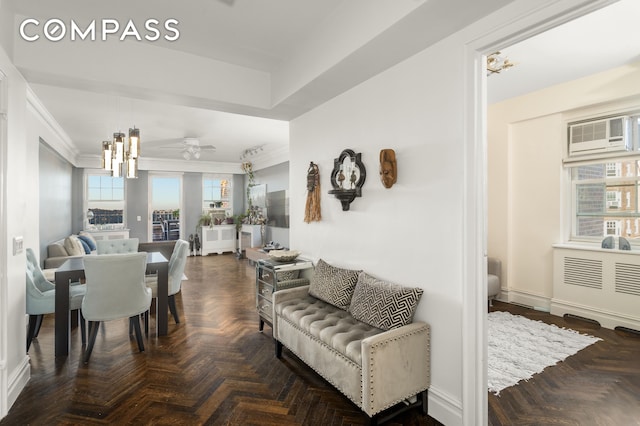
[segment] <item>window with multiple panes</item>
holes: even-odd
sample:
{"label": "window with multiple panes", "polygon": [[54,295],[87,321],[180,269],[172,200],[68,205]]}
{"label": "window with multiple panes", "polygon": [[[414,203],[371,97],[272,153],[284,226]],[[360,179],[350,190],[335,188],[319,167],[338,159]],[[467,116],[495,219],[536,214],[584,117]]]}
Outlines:
{"label": "window with multiple panes", "polygon": [[93,217],[88,219],[89,225],[94,225],[99,228],[105,226],[120,225],[124,225],[125,197],[124,177],[116,177],[106,174],[96,174],[88,173],[86,176],[86,189],[87,211],[93,212]]}
{"label": "window with multiple panes", "polygon": [[640,115],[634,114],[631,118],[631,134],[634,150],[620,156],[612,157],[606,152],[600,161],[591,156],[584,163],[579,160],[566,164],[570,171],[572,220],[571,240],[601,241],[603,237],[611,235],[632,238],[640,238],[640,208],[638,200],[640,195]]}
{"label": "window with multiple panes", "polygon": [[[594,164],[579,165],[571,167],[571,175],[573,202],[573,239],[590,239],[599,240],[603,237],[609,235],[623,236],[633,238],[640,237],[637,224],[640,213],[638,202],[640,191],[640,159],[625,158]],[[613,170],[624,171],[624,173],[614,173]]]}
{"label": "window with multiple panes", "polygon": [[230,215],[233,213],[232,196],[232,175],[221,175],[203,175],[203,191],[202,195],[203,203],[203,211],[208,211],[213,209],[218,210],[223,210]]}

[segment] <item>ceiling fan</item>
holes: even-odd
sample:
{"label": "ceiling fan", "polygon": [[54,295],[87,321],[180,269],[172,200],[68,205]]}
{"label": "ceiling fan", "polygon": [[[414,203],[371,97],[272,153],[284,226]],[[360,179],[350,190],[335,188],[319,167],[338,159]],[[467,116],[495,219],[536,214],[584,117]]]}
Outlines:
{"label": "ceiling fan", "polygon": [[181,150],[182,157],[186,160],[196,159],[200,159],[202,151],[215,152],[216,147],[210,144],[204,145],[201,144],[199,138],[194,138],[188,137],[183,139],[179,145],[175,146],[165,146],[159,147],[165,149],[177,149]]}

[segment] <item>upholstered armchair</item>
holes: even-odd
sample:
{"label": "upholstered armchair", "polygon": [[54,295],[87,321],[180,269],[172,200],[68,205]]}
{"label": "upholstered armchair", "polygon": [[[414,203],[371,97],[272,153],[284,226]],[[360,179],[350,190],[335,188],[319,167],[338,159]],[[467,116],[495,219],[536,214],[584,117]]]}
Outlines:
{"label": "upholstered armchair", "polygon": [[55,280],[55,269],[51,269],[52,273],[50,271],[48,274],[40,268],[39,263],[34,252],[31,248],[26,248],[26,257],[27,267],[34,271],[34,275],[37,275],[36,281],[40,281],[43,279],[51,283],[51,282]]}
{"label": "upholstered armchair", "polygon": [[99,255],[112,254],[116,254],[133,253],[138,252],[139,238],[130,238],[128,239],[100,240],[96,241],[97,253]]}
{"label": "upholstered armchair", "polygon": [[[26,312],[29,316],[29,325],[27,335],[27,352],[29,349],[33,338],[37,337],[41,326],[44,314],[55,313],[55,285],[46,279],[36,260],[34,252],[31,248],[26,248]],[[83,285],[73,285],[69,287],[70,297],[70,302],[69,306],[71,311],[79,310],[87,288]],[[85,343],[85,322],[81,317],[82,337],[82,342]]]}
{"label": "upholstered armchair", "polygon": [[488,297],[489,305],[492,306],[492,301],[500,294],[501,288],[501,267],[502,267],[500,259],[489,257],[488,260],[488,274],[487,283]]}
{"label": "upholstered armchair", "polygon": [[135,253],[94,256],[85,257],[84,262],[87,292],[82,302],[82,311],[85,319],[89,321],[89,337],[84,356],[84,363],[88,362],[95,343],[100,323],[121,318],[129,318],[130,325],[134,328],[140,353],[144,351],[144,347],[140,325],[140,314],[147,312],[151,304],[151,290],[145,286],[145,276],[147,253]]}

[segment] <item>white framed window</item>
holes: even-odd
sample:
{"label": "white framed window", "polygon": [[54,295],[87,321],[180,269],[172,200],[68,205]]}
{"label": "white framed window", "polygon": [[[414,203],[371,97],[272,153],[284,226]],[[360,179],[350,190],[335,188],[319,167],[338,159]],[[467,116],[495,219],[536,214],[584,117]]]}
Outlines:
{"label": "white framed window", "polygon": [[621,171],[622,165],[619,163],[607,163],[606,166],[606,176],[609,177],[620,177],[621,175]]}
{"label": "white framed window", "polygon": [[621,199],[622,195],[621,191],[616,190],[610,191],[608,190],[606,194],[607,204],[607,208],[610,209],[616,209],[621,207]]}
{"label": "white framed window", "polygon": [[578,164],[570,166],[572,219],[571,239],[585,241],[601,241],[603,237],[610,235],[619,236],[623,231],[623,225],[627,224],[624,230],[626,236],[633,238],[640,237],[638,226],[638,221],[640,214],[638,203],[640,192],[640,161],[637,156],[622,157],[614,161],[610,159],[597,163]]}
{"label": "white framed window", "polygon": [[606,236],[620,236],[620,221],[614,220],[607,220],[606,222],[605,220],[605,225],[604,232]]}
{"label": "white framed window", "polygon": [[233,213],[232,180],[232,174],[210,174],[208,175],[203,175],[202,188],[202,205],[203,211],[218,210],[223,210],[230,215]]}
{"label": "white framed window", "polygon": [[114,177],[104,171],[85,171],[85,198],[86,202],[85,211],[87,215],[87,222],[89,227],[95,229],[117,229],[125,227],[125,213],[126,203],[124,177]]}

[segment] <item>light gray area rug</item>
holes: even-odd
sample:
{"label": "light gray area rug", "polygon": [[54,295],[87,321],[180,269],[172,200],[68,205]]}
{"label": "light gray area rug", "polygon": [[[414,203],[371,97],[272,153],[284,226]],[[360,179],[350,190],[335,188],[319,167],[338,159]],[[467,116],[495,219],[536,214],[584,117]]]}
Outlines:
{"label": "light gray area rug", "polygon": [[592,336],[581,334],[575,331],[548,324],[505,312],[496,311],[488,313],[488,391],[498,394],[505,388],[516,384],[521,380],[527,380],[537,373],[542,372],[545,368],[565,359],[601,339]]}

